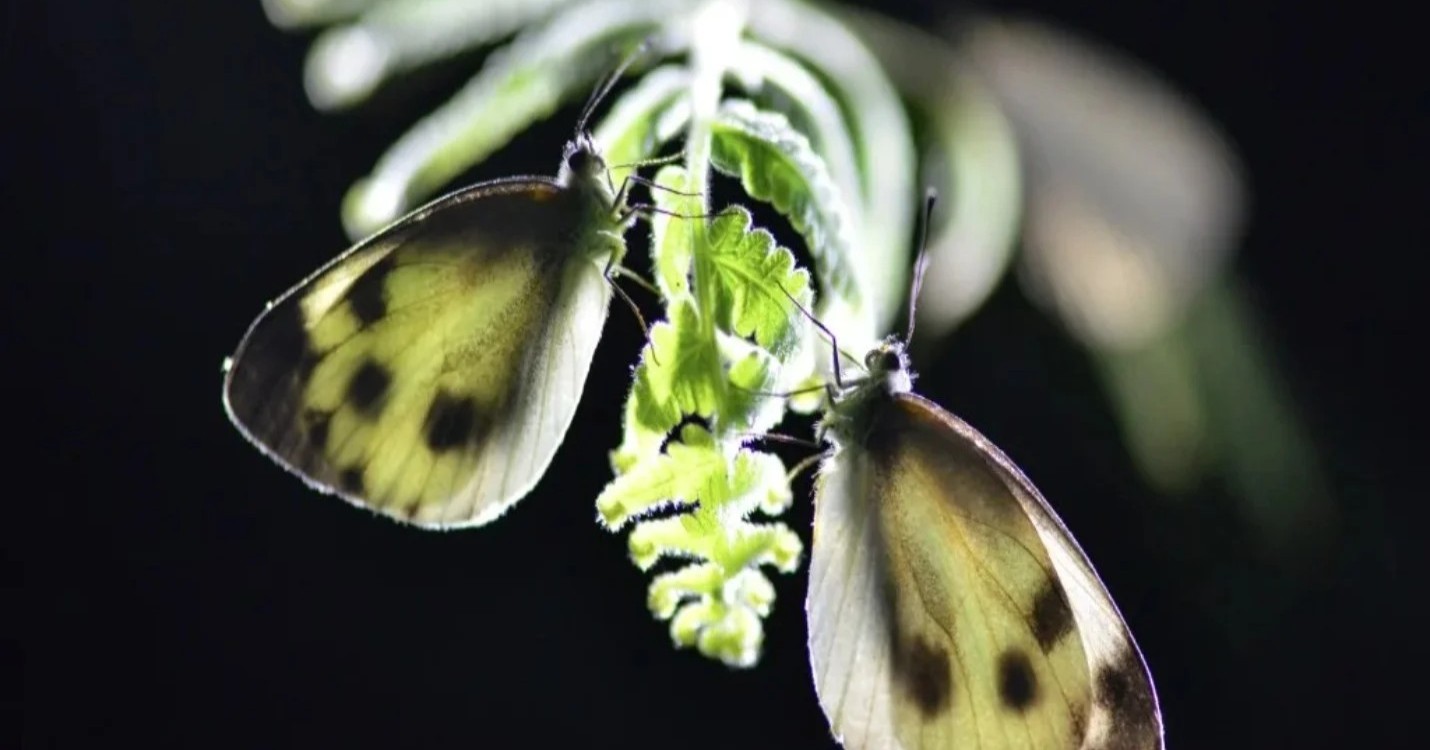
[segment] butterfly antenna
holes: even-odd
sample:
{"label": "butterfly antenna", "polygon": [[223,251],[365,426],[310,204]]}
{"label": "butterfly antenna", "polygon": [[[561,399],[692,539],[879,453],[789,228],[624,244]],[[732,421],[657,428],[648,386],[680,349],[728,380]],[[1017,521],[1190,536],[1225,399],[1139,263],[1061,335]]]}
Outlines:
{"label": "butterfly antenna", "polygon": [[932,211],[937,197],[937,191],[930,186],[926,191],[925,202],[925,209],[921,225],[919,249],[915,265],[910,296],[905,342],[911,342],[915,327],[915,315],[916,307],[928,261],[927,246]]}
{"label": "butterfly antenna", "polygon": [[590,118],[595,109],[614,86],[624,75],[628,68],[651,47],[654,40],[654,34],[646,38],[619,63],[595,88],[584,106],[577,122],[576,133],[578,137],[587,132],[587,126]]}

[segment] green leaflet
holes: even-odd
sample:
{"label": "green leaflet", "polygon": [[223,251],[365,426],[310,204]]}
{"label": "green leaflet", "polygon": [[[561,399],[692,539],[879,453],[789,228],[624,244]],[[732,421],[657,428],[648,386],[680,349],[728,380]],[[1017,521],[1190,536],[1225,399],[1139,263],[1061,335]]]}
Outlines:
{"label": "green leaflet", "polygon": [[[625,440],[612,459],[619,471],[654,453],[684,414],[707,418],[721,430],[761,431],[778,422],[779,406],[775,400],[752,392],[773,388],[780,360],[798,351],[806,327],[789,301],[790,297],[808,306],[811,295],[808,273],[796,267],[790,251],[778,245],[767,231],[752,228],[748,211],[736,206],[713,220],[703,236],[707,244],[700,249],[713,276],[705,282],[713,291],[702,312],[700,301],[690,293],[688,280],[694,256],[686,220],[669,216],[689,211],[699,199],[658,188],[655,193],[657,207],[670,213],[657,214],[652,222],[658,285],[671,301],[666,320],[652,326],[651,341],[638,364],[625,415]],[[658,175],[657,184],[680,190],[687,188],[684,170],[669,166]],[[755,346],[741,339],[753,336]]]}
{"label": "green leaflet", "polygon": [[810,297],[808,272],[795,266],[793,253],[777,245],[773,235],[762,229],[752,229],[752,220],[747,210],[737,206],[719,216],[711,223],[709,257],[713,266],[721,276],[714,305],[718,323],[724,328],[742,336],[753,336],[757,344],[777,354],[788,353],[798,341],[800,318],[791,316],[792,298],[807,306]]}
{"label": "green leaflet", "polygon": [[[596,501],[604,525],[617,531],[635,517],[668,506],[684,507],[700,505],[702,510],[690,518],[724,514],[742,519],[757,510],[772,515],[784,511],[792,497],[784,478],[784,466],[776,456],[738,447],[731,454],[704,428],[691,424],[682,428],[678,441],[672,441],[665,452],[640,463],[611,482]],[[758,555],[753,550],[736,544],[723,547],[690,547],[680,551],[708,556],[718,551],[734,567],[744,567]],[[642,537],[653,547],[663,548],[655,556],[679,549],[677,545],[661,546],[657,537]],[[642,554],[636,561],[644,570],[655,560]]]}
{"label": "green leaflet", "polygon": [[805,136],[793,129],[782,114],[759,111],[748,101],[729,101],[723,105],[713,129],[711,163],[720,172],[738,177],[747,193],[774,206],[802,235],[819,268],[826,292],[855,304],[860,298],[859,283],[851,259],[851,238],[846,230],[848,208],[822,159],[814,150]]}
{"label": "green leaflet", "polygon": [[782,462],[775,456],[740,448],[731,453],[698,425],[687,425],[662,455],[641,462],[611,483],[596,501],[601,521],[614,531],[645,512],[672,506],[686,511],[678,515],[638,523],[629,536],[629,551],[636,565],[646,571],[663,557],[697,560],[676,571],[658,576],[651,585],[647,604],[657,617],[671,620],[671,637],[678,646],[697,646],[702,653],[735,666],[751,666],[758,657],[763,631],[759,619],[769,613],[774,589],[759,567],[768,564],[785,573],[795,571],[803,548],[798,535],[782,523],[756,524],[745,519],[757,509],[769,515],[783,512],[792,499]]}
{"label": "green leaflet", "polygon": [[[751,3],[750,34],[807,67],[829,95],[839,103],[846,130],[850,133],[858,161],[863,201],[857,208],[860,232],[853,237],[856,254],[853,261],[861,295],[859,310],[820,309],[822,321],[837,330],[843,343],[858,349],[880,338],[903,314],[898,302],[906,292],[917,200],[922,191],[912,130],[897,90],[885,72],[883,64],[856,35],[860,27],[844,22],[830,12],[838,5],[792,0]],[[793,108],[808,108],[809,102],[803,100]]]}
{"label": "green leaflet", "polygon": [[663,169],[656,176],[655,183],[667,189],[656,188],[652,192],[658,212],[651,216],[651,236],[652,258],[656,271],[656,282],[666,301],[673,301],[690,294],[689,282],[693,255],[693,236],[689,229],[677,216],[698,216],[705,212],[704,204],[695,194],[701,187],[692,184],[685,170],[680,167],[671,166]]}
{"label": "green leaflet", "polygon": [[[786,508],[792,498],[783,464],[777,457],[742,447],[742,437],[769,429],[783,416],[783,401],[758,393],[776,387],[783,361],[803,349],[805,327],[791,300],[808,306],[812,295],[808,272],[795,266],[794,256],[766,231],[752,227],[750,212],[737,205],[707,220],[703,197],[683,167],[668,167],[657,173],[651,243],[656,282],[667,302],[667,318],[656,325],[637,368],[625,412],[625,439],[611,459],[618,475],[596,501],[602,523],[614,531],[632,523],[627,545],[634,563],[644,571],[664,557],[691,561],[682,568],[655,578],[648,602],[654,615],[670,620],[672,641],[737,667],[756,663],[763,637],[762,621],[773,601],[773,588],[759,569],[765,565],[792,572],[803,548],[798,536],[783,524],[758,524],[747,519],[757,511],[775,515]],[[702,418],[711,428],[688,424],[666,443],[667,436],[688,414]],[[647,518],[654,510],[676,510],[675,516]]]}

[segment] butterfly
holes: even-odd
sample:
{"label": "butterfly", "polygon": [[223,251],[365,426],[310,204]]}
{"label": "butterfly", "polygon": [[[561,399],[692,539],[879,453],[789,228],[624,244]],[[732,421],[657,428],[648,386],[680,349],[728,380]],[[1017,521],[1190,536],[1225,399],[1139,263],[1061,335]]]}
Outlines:
{"label": "butterfly", "polygon": [[259,450],[318,490],[401,521],[429,528],[477,526],[495,519],[531,490],[550,464],[574,416],[605,320],[610,296],[609,274],[625,253],[623,234],[636,212],[625,205],[625,186],[617,190],[585,124],[593,108],[634,59],[634,53],[592,93],[556,177],[527,176],[493,180],[461,189],[418,208],[347,250],[272,302],[253,323],[224,367],[223,402],[231,421]]}
{"label": "butterfly", "polygon": [[[833,448],[823,457],[818,477],[807,609],[809,655],[818,698],[835,735],[850,749],[1162,748],[1160,712],[1151,677],[1127,625],[1086,555],[1046,500],[1012,461],[972,426],[912,390],[913,378],[903,340],[891,336],[866,354],[863,377],[843,383],[836,362],[833,401],[819,428]],[[916,298],[924,261],[921,253],[912,296]]]}

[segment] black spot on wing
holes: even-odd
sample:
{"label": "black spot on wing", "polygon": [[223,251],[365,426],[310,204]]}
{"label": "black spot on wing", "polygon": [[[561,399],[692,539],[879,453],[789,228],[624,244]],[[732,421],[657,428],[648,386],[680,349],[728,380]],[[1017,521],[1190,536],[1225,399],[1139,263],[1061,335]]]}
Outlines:
{"label": "black spot on wing", "polygon": [[424,435],[429,448],[439,453],[476,442],[485,426],[474,400],[469,397],[462,397],[440,392],[433,401],[424,422]]}
{"label": "black spot on wing", "polygon": [[1032,631],[1040,647],[1045,654],[1051,651],[1053,647],[1073,630],[1074,618],[1062,587],[1055,578],[1049,577],[1034,600],[1031,624]]}
{"label": "black spot on wing", "polygon": [[1114,665],[1108,665],[1101,668],[1097,675],[1096,697],[1099,704],[1104,708],[1115,713],[1122,709],[1129,700],[1131,688],[1129,676]]}
{"label": "black spot on wing", "polygon": [[998,682],[1000,699],[1005,707],[1019,713],[1025,712],[1037,701],[1039,694],[1036,678],[1026,654],[1016,649],[1011,649],[1000,655],[998,663]]}
{"label": "black spot on wing", "polygon": [[313,349],[302,318],[300,306],[294,301],[287,301],[273,308],[254,332],[245,353],[245,359],[252,358],[255,364],[261,362],[271,368],[293,374],[301,381],[306,381],[318,359],[318,353]]}
{"label": "black spot on wing", "polygon": [[930,721],[949,711],[952,707],[954,685],[952,679],[951,661],[948,652],[940,646],[916,636],[908,643],[896,644],[894,672],[895,678],[904,691],[914,701],[924,721]]}
{"label": "black spot on wing", "polygon": [[1094,699],[1098,708],[1106,712],[1109,718],[1110,730],[1100,750],[1142,750],[1162,747],[1161,741],[1160,722],[1150,684],[1147,680],[1141,662],[1129,647],[1115,660],[1098,668],[1095,676]]}
{"label": "black spot on wing", "polygon": [[391,376],[387,369],[369,358],[358,368],[349,382],[346,399],[359,413],[374,418],[380,414],[382,401],[391,384]]}
{"label": "black spot on wing", "polygon": [[374,264],[356,280],[352,284],[347,293],[346,300],[353,314],[364,328],[386,316],[387,308],[385,289],[387,277],[395,266],[394,255],[391,253]]}
{"label": "black spot on wing", "polygon": [[297,304],[291,299],[277,303],[255,323],[244,339],[232,365],[227,385],[227,398],[235,418],[264,443],[280,449],[286,438],[295,428],[300,395],[320,356],[312,347]]}
{"label": "black spot on wing", "polygon": [[1088,725],[1088,712],[1087,705],[1083,703],[1069,706],[1072,731],[1070,736],[1077,738],[1082,741],[1085,737]]}
{"label": "black spot on wing", "polygon": [[353,495],[360,495],[363,493],[365,486],[361,467],[350,467],[343,470],[339,476],[339,483],[340,487],[343,491]]}
{"label": "black spot on wing", "polygon": [[309,447],[320,453],[325,449],[330,428],[331,414],[327,412],[309,409],[303,413],[303,427]]}

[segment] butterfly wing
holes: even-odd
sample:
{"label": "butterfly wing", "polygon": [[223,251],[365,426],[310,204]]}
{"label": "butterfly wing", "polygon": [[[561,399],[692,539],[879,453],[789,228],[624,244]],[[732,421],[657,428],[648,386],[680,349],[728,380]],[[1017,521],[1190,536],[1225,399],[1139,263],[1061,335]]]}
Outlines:
{"label": "butterfly wing", "polygon": [[610,294],[593,248],[620,239],[588,228],[570,190],[551,180],[525,178],[478,185],[434,202],[351,249],[278,299],[253,323],[230,363],[225,383],[225,405],[232,420],[261,450],[317,488],[395,518],[428,527],[471,526],[490,521],[530,490],[547,468],[574,415],[604,322]]}
{"label": "butterfly wing", "polygon": [[902,393],[874,405],[866,434],[841,446],[821,470],[807,606],[811,661],[819,699],[835,732],[848,748],[1161,748],[1161,722],[1151,681],[1131,634],[1086,556],[1035,488],[999,450],[968,425],[920,396]]}

